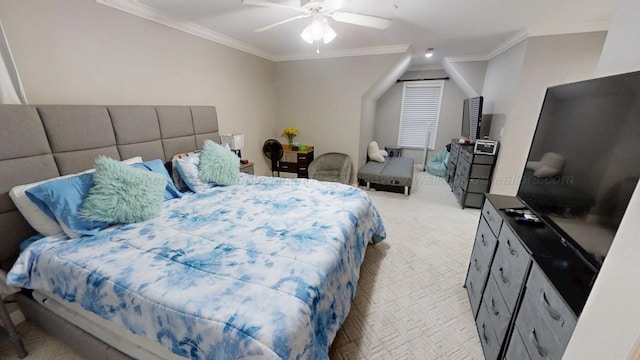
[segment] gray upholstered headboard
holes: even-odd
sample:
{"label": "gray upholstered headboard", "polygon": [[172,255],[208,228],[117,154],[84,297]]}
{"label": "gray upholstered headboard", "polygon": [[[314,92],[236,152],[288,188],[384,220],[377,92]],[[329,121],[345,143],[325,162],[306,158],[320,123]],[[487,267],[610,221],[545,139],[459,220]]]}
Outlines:
{"label": "gray upholstered headboard", "polygon": [[161,159],[166,162],[178,153],[200,149],[205,139],[220,142],[216,108],[212,106],[99,106],[77,105],[0,105],[0,265],[6,269],[17,256],[19,243],[35,232],[16,209],[7,192],[15,185],[30,183],[92,168],[97,155],[104,155],[121,160],[140,155],[145,160]]}

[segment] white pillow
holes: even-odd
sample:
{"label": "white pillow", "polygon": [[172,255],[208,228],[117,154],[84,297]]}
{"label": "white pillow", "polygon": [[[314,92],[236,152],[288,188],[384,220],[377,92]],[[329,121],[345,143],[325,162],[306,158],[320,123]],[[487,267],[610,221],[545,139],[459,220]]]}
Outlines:
{"label": "white pillow", "polygon": [[378,145],[376,141],[371,141],[368,147],[368,156],[370,160],[383,163],[385,161],[383,156],[380,154],[380,150]]}
{"label": "white pillow", "polygon": [[383,156],[384,157],[388,157],[389,155],[387,151],[385,150],[379,150],[379,154]]}
{"label": "white pillow", "polygon": [[[91,169],[78,173],[72,174],[23,185],[17,185],[10,190],[9,195],[16,207],[21,213],[26,220],[36,231],[45,236],[55,235],[63,232],[63,230],[57,222],[52,219],[27,197],[26,191],[34,187],[47,182],[93,172],[96,169]],[[134,157],[121,162],[131,165],[143,162],[141,157]]]}

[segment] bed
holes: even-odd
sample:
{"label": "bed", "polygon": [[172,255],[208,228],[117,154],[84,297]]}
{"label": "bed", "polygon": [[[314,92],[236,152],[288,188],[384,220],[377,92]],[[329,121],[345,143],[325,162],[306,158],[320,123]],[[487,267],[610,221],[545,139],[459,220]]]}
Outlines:
{"label": "bed", "polygon": [[[19,298],[26,316],[40,322],[45,329],[59,329],[59,335],[90,358],[210,358],[327,359],[329,348],[347,314],[356,291],[359,272],[367,244],[383,240],[386,234],[381,219],[365,192],[350,186],[305,179],[278,179],[241,174],[237,184],[165,201],[159,217],[141,223],[108,227],[94,235],[72,239],[60,234],[39,239],[23,250],[9,275],[9,281],[28,289]],[[171,106],[31,106],[1,105],[0,114],[3,130],[0,140],[0,228],[4,237],[0,255],[4,269],[9,269],[19,252],[18,244],[33,232],[5,194],[11,187],[90,168],[96,155],[105,154],[119,160],[140,154],[146,160],[158,158],[168,162],[174,154],[200,148],[205,139],[219,140],[215,107]]]}

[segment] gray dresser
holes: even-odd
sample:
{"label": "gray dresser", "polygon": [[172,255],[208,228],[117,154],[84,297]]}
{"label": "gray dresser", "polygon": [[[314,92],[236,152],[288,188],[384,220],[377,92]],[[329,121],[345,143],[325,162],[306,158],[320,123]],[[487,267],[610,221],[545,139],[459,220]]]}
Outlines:
{"label": "gray dresser", "polygon": [[[555,233],[544,227],[520,224],[501,210],[508,208],[520,208],[524,206],[517,198],[488,194],[484,203],[473,248],[465,284],[484,354],[486,359],[560,359],[567,345],[590,289],[594,276],[574,253],[568,252]],[[576,274],[587,272],[586,279],[579,278]],[[556,269],[558,264],[562,264],[563,269]]]}
{"label": "gray dresser", "polygon": [[497,153],[494,155],[474,154],[474,145],[466,144],[459,144],[455,138],[451,144],[450,156],[447,168],[446,178],[451,188],[459,203],[463,207],[472,207],[479,208],[482,206],[483,194],[489,191],[492,177],[497,157]]}

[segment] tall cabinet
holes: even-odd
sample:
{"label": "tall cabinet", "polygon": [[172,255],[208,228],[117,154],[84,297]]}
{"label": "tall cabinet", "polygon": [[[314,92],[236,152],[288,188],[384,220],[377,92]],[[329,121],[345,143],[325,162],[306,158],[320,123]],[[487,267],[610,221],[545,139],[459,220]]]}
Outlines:
{"label": "tall cabinet", "polygon": [[501,359],[523,360],[530,359],[561,359],[595,278],[595,270],[571,249],[550,229],[544,226],[522,224],[504,212],[506,208],[525,208],[518,198],[487,194],[483,207],[469,265],[465,285],[486,360]]}
{"label": "tall cabinet", "polygon": [[457,139],[453,139],[451,145],[449,160],[447,167],[446,178],[451,188],[459,203],[462,207],[468,207],[481,208],[484,194],[490,190],[492,176],[497,158],[497,151],[495,155],[478,154],[474,153],[474,145],[468,144],[459,144]]}

